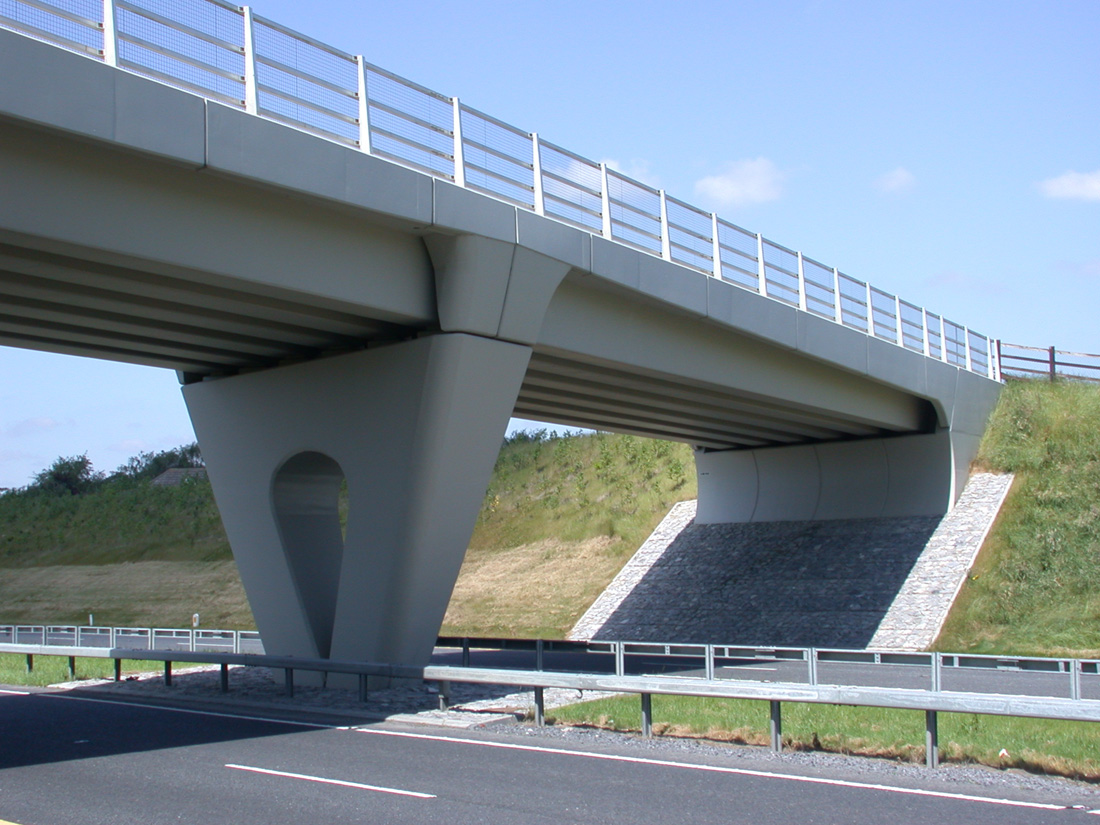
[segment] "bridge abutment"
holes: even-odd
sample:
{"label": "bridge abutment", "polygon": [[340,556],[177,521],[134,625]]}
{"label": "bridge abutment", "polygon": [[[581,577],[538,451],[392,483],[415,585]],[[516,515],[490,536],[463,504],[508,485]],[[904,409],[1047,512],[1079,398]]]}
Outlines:
{"label": "bridge abutment", "polygon": [[[440,334],[358,352],[188,385],[183,392],[207,465],[214,493],[259,630],[269,653],[418,665],[426,664],[449,600],[531,352],[529,347],[463,334]],[[341,530],[337,492],[346,478],[348,498],[346,529]]]}

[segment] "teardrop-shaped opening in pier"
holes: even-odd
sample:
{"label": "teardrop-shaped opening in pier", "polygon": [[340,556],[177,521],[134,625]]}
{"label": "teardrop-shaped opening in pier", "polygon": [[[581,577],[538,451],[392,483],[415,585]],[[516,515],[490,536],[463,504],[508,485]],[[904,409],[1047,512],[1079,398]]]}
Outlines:
{"label": "teardrop-shaped opening in pier", "polygon": [[344,547],[344,536],[339,513],[339,499],[345,473],[333,458],[319,452],[302,452],[288,459],[274,475],[272,493],[273,506],[283,546],[302,608],[307,615],[319,657],[329,657]]}

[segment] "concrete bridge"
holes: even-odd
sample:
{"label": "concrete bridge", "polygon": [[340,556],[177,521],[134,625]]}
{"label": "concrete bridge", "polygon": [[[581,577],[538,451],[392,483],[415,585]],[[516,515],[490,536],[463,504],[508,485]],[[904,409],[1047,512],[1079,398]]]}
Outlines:
{"label": "concrete bridge", "polygon": [[[0,42],[0,344],[177,369],[244,586],[269,653],[425,664],[449,599],[510,415],[669,439],[695,445],[701,523],[943,514],[957,498],[1000,385],[991,340],[520,130],[233,6],[181,0],[179,21],[127,0],[107,0],[98,22],[18,3]],[[350,493],[346,533],[341,527],[336,498],[344,480]],[[340,70],[322,77],[305,71],[322,57]],[[219,48],[237,63],[203,56]]]}

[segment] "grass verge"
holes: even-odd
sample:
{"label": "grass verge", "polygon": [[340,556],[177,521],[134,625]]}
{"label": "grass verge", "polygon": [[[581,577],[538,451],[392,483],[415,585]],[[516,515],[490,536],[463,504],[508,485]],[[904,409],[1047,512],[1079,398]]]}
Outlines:
{"label": "grass verge", "polygon": [[[1100,782],[1100,724],[951,713],[939,713],[941,761],[985,765]],[[782,704],[784,748],[792,750],[813,750],[924,763],[924,711],[790,703]],[[766,746],[768,742],[769,705],[766,701],[665,696],[652,696],[653,730],[658,735],[703,738],[721,742]],[[556,709],[551,713],[555,724],[585,725],[621,731],[641,731],[640,697],[623,696],[584,702]]]}
{"label": "grass verge", "polygon": [[[52,655],[34,655],[33,660],[33,670],[28,671],[26,655],[18,653],[0,653],[0,684],[16,686],[35,686],[39,687],[75,681],[69,674],[67,657]],[[76,661],[75,680],[114,679],[114,663],[112,659],[78,657]],[[158,662],[123,659],[122,664],[123,674],[146,673],[154,669]]]}

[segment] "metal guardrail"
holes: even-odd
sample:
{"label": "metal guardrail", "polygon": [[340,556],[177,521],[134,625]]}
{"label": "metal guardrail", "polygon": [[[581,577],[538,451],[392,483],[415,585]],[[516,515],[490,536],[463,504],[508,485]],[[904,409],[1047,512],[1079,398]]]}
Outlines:
{"label": "metal guardrail", "polygon": [[[793,702],[898,708],[925,711],[926,762],[930,768],[939,765],[938,715],[940,711],[1100,722],[1100,700],[1081,697],[1081,678],[1087,673],[1100,683],[1097,661],[1016,659],[1000,657],[858,651],[810,651],[806,658],[809,683],[781,681],[767,683],[737,678],[719,678],[720,660],[742,661],[750,652],[763,662],[798,661],[790,649],[735,648],[705,645],[636,645],[633,652],[648,655],[692,658],[701,646],[708,663],[702,674],[625,674],[628,642],[594,643],[616,659],[615,674],[483,668],[430,665],[424,668],[370,663],[206,651],[146,650],[0,643],[0,652],[24,653],[31,669],[34,655],[68,656],[70,671],[75,671],[76,656],[114,659],[116,680],[121,678],[121,659],[163,661],[165,685],[172,686],[172,662],[220,664],[222,692],[230,691],[229,666],[262,666],[284,670],[287,695],[294,696],[294,673],[299,670],[358,675],[360,700],[367,700],[368,678],[432,680],[440,684],[440,704],[446,706],[451,682],[510,685],[534,689],[536,723],[544,724],[544,689],[551,687],[631,693],[640,695],[643,735],[652,736],[652,695],[668,695],[765,700],[769,702],[771,747],[782,750],[782,702]],[[1062,697],[980,693],[946,690],[942,682],[944,663],[951,658],[958,667],[971,658],[983,669],[1009,667],[1020,670],[1022,663],[1056,662],[1036,668],[1060,673],[1068,661],[1073,695]],[[931,667],[932,685],[922,689],[852,685],[830,680],[824,667],[838,662],[906,666],[927,662]],[[547,642],[533,642],[540,664]],[[575,650],[580,643],[565,643],[564,650]],[[465,640],[468,646],[488,640]]]}
{"label": "metal guardrail", "polygon": [[166,628],[109,627],[66,625],[16,625],[0,625],[0,644],[34,645],[44,647],[99,648],[106,649],[202,651],[254,654],[263,654],[264,650],[258,631],[249,631]]}
{"label": "metal guardrail", "polygon": [[360,150],[555,219],[941,361],[1000,380],[994,340],[746,230],[599,163],[587,159],[439,93],[254,13],[250,7],[212,0],[7,0],[0,7],[0,25],[221,103]]}

